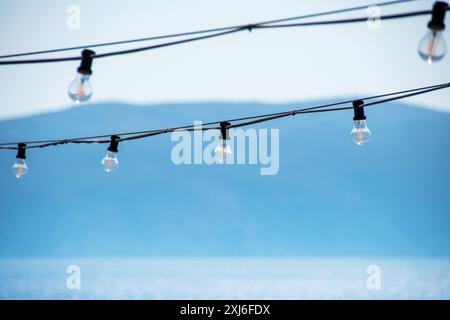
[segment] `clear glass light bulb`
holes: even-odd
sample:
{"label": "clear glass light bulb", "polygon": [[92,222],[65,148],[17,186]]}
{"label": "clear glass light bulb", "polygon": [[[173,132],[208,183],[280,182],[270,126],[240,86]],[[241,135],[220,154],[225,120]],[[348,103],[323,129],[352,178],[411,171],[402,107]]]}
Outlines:
{"label": "clear glass light bulb", "polygon": [[85,74],[77,73],[77,75],[70,85],[68,91],[69,97],[77,104],[82,103],[88,100],[89,100],[92,95],[92,88],[89,79],[90,79],[90,75]]}
{"label": "clear glass light bulb", "polygon": [[105,171],[109,173],[117,169],[119,164],[117,156],[117,153],[115,152],[108,151],[105,157],[103,158],[101,163]]}
{"label": "clear glass light bulb", "polygon": [[214,150],[215,156],[218,162],[223,163],[229,162],[232,156],[232,152],[231,148],[227,142],[227,140],[220,139],[218,144]]}
{"label": "clear glass light bulb", "polygon": [[371,131],[370,130],[367,126],[365,120],[357,120],[355,121],[354,122],[354,126],[351,132],[351,136],[354,143],[360,146],[364,145],[366,143],[370,140],[371,135]]}
{"label": "clear glass light bulb", "polygon": [[436,62],[440,60],[445,56],[446,52],[446,43],[443,36],[443,30],[436,30],[430,29],[427,33],[422,39],[419,44],[418,51],[420,57],[425,61],[431,64],[431,63]]}
{"label": "clear glass light bulb", "polygon": [[28,169],[28,168],[25,162],[25,159],[21,159],[19,158],[14,164],[12,168],[14,174],[17,178],[21,178],[22,177],[27,173]]}

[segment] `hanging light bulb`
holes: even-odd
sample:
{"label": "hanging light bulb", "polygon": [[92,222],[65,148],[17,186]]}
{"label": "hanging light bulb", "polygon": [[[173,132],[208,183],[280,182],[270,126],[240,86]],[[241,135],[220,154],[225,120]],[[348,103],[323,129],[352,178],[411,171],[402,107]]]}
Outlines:
{"label": "hanging light bulb", "polygon": [[418,51],[420,57],[425,61],[431,64],[440,60],[445,56],[446,52],[446,44],[443,36],[443,32],[445,28],[445,22],[444,24],[446,9],[447,11],[449,7],[446,2],[436,1],[433,7],[432,14],[432,18],[428,25],[428,30],[426,35],[422,39],[419,44]]}
{"label": "hanging light bulb", "polygon": [[353,141],[356,145],[362,146],[369,141],[371,136],[371,130],[367,127],[366,122],[366,117],[364,113],[364,101],[358,100],[353,102],[354,114],[353,121],[354,119],[354,126],[351,132],[351,136]]}
{"label": "hanging light bulb", "polygon": [[85,102],[91,98],[92,94],[92,88],[89,80],[92,73],[91,69],[93,58],[96,52],[86,49],[82,51],[82,57],[80,65],[77,70],[77,74],[75,79],[71,83],[68,90],[69,97],[77,104]]}
{"label": "hanging light bulb", "polygon": [[27,173],[28,169],[28,168],[25,162],[26,156],[25,154],[26,150],[26,144],[22,143],[18,143],[18,152],[16,158],[17,159],[12,168],[14,174],[17,178],[21,178]]}
{"label": "hanging light bulb", "polygon": [[232,150],[229,144],[230,137],[229,136],[229,129],[230,123],[228,122],[221,122],[220,125],[220,130],[221,132],[218,144],[214,150],[215,156],[218,162],[220,163],[224,163],[229,162],[232,156]]}
{"label": "hanging light bulb", "polygon": [[104,169],[107,173],[111,172],[117,169],[119,164],[117,156],[118,150],[118,146],[120,137],[116,135],[112,135],[114,136],[111,136],[111,140],[109,148],[107,149],[107,153],[105,157],[102,159],[101,163]]}

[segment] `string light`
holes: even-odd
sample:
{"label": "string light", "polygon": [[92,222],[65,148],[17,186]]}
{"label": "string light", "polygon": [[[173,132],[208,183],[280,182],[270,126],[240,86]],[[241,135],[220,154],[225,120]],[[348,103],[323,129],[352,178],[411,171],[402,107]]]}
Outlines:
{"label": "string light", "polygon": [[101,47],[119,45],[141,42],[145,42],[164,39],[182,37],[215,32],[226,31],[247,26],[249,28],[259,25],[268,25],[276,23],[299,20],[314,18],[345,13],[362,10],[366,10],[367,8],[375,6],[378,7],[390,6],[415,1],[417,0],[395,0],[393,1],[388,1],[369,4],[371,5],[363,5],[328,11],[303,15],[299,16],[278,19],[265,21],[261,21],[256,23],[237,26],[229,26],[199,30],[171,34],[167,34],[134,39],[92,44],[79,46],[45,50],[2,55],[1,54],[0,59],[26,56],[33,55],[62,52],[82,49],[86,48]]}
{"label": "string light", "polygon": [[366,117],[364,111],[364,102],[361,100],[357,100],[353,102],[354,115],[353,119],[354,123],[354,127],[351,131],[351,136],[353,141],[356,145],[361,146],[369,142],[371,136],[371,132],[366,123]]}
{"label": "string light", "polygon": [[26,144],[22,143],[19,143],[17,149],[18,150],[16,158],[17,159],[15,163],[13,164],[12,169],[14,174],[18,179],[23,177],[27,172],[28,168],[25,161],[26,157],[25,152],[26,154]]}
{"label": "string light", "polygon": [[[302,27],[311,26],[330,25],[361,22],[367,21],[367,17],[354,18],[284,24],[278,24],[284,22],[358,10],[368,7],[362,6],[307,15],[236,26],[208,29],[169,35],[104,43],[93,44],[92,47],[112,46],[121,44],[201,34],[207,34],[201,36],[148,46],[97,54],[93,50],[83,49],[81,56],[23,60],[1,60],[8,57],[15,57],[66,51],[81,47],[76,47],[30,52],[0,56],[0,66],[1,65],[46,63],[81,60],[76,77],[71,83],[68,90],[69,97],[77,104],[88,101],[92,95],[92,89],[89,78],[92,74],[92,63],[94,58],[102,58],[145,51],[223,36],[243,31],[256,29]],[[428,25],[429,31],[421,41],[418,50],[420,57],[429,63],[441,60],[446,52],[446,44],[442,34],[445,27],[445,14],[449,7],[448,3],[441,1],[436,1],[431,11],[426,10],[379,16],[379,20],[388,20],[432,14],[432,18]],[[385,6],[412,1],[414,0],[399,0],[379,3],[373,6]]]}
{"label": "string light", "polygon": [[446,52],[446,43],[443,36],[443,32],[445,29],[445,23],[444,23],[446,11],[449,9],[449,5],[446,2],[438,1],[434,4],[432,11],[432,18],[428,25],[428,31],[422,39],[419,44],[418,49],[419,56],[425,61],[431,64],[440,60],[445,56]]}
{"label": "string light", "polygon": [[[365,120],[364,107],[372,106],[424,94],[443,89],[450,88],[450,82],[430,86],[388,93],[364,98],[357,100],[351,100],[343,101],[311,107],[269,114],[257,115],[220,121],[204,123],[202,128],[196,128],[195,124],[191,125],[155,130],[140,131],[130,132],[112,135],[94,136],[83,137],[59,140],[30,141],[21,143],[0,143],[0,150],[17,150],[17,161],[13,167],[14,175],[18,178],[24,177],[28,169],[25,163],[25,153],[26,149],[35,148],[45,148],[53,146],[72,144],[88,144],[97,143],[101,144],[110,143],[106,156],[102,159],[102,165],[106,172],[110,172],[118,168],[119,163],[117,157],[119,141],[128,141],[147,138],[180,130],[194,131],[195,130],[220,130],[220,137],[219,142],[214,151],[217,159],[219,163],[224,163],[231,159],[232,153],[230,142],[229,129],[234,128],[247,126],[292,116],[312,113],[331,112],[348,110],[353,109],[355,125],[352,131],[352,137],[354,142],[360,146],[368,142],[370,138],[370,131],[367,126]],[[335,107],[339,105],[348,104],[352,102],[352,106]],[[365,103],[364,100],[371,100],[374,99],[379,99]],[[219,127],[210,127],[214,125],[219,125]]]}
{"label": "string light", "polygon": [[232,156],[232,150],[229,144],[230,139],[229,134],[229,127],[232,123],[228,122],[225,121],[220,123],[220,136],[219,141],[217,145],[214,150],[216,159],[220,163],[224,163],[229,162]]}
{"label": "string light", "polygon": [[[155,45],[98,54],[88,49],[83,50],[81,56],[24,60],[1,60],[5,58],[72,50],[76,47],[32,52],[0,56],[0,66],[1,65],[48,63],[66,61],[81,61],[76,77],[69,86],[68,95],[77,104],[90,100],[92,93],[90,80],[93,59],[108,57],[139,52],[213,38],[248,30],[270,28],[283,28],[341,24],[367,21],[367,17],[285,24],[277,23],[357,10],[368,7],[364,6],[302,16],[231,27],[226,27],[162,36],[91,45],[97,47],[199,34],[207,34],[197,37],[189,38]],[[220,128],[204,128],[208,130],[220,130],[220,137],[219,142],[214,151],[219,162],[225,163],[233,156],[230,144],[229,129],[307,113],[326,112],[354,109],[354,127],[351,132],[352,139],[358,145],[362,145],[370,141],[371,131],[367,126],[364,111],[364,107],[396,100],[450,87],[450,83],[437,85],[365,98],[365,100],[401,94],[402,96],[390,97],[383,100],[365,103],[361,100],[355,100],[352,107],[329,108],[349,102],[342,102],[272,114],[247,117],[225,121],[208,123],[208,125],[220,124]],[[119,141],[125,141],[145,138],[175,131],[181,129],[191,131],[196,130],[191,126],[173,128],[120,134],[127,137],[122,138],[118,135],[113,135],[107,140],[97,140],[108,136],[84,137],[73,139],[38,141],[31,141],[29,146],[25,143],[18,143],[16,148],[10,143],[0,143],[0,149],[17,150],[17,160],[13,167],[14,175],[19,179],[27,173],[28,168],[25,162],[25,152],[27,148],[43,148],[65,144],[96,143],[110,143],[106,156],[102,160],[102,165],[106,172],[111,172],[117,169],[119,162],[117,157]],[[441,60],[444,56],[446,51],[446,45],[441,33],[445,28],[445,14],[449,9],[448,3],[436,1],[432,10],[426,10],[379,16],[379,20],[387,20],[412,17],[428,14],[432,14],[432,18],[428,25],[429,31],[419,46],[419,55],[425,60],[430,63]],[[413,0],[401,0],[374,4],[380,6],[412,1]]]}
{"label": "string light", "polygon": [[81,58],[82,56],[80,65],[77,70],[77,74],[75,78],[71,83],[68,89],[68,94],[71,99],[77,104],[85,102],[91,98],[92,94],[92,88],[89,80],[92,73],[92,65],[93,59],[95,52],[91,50],[86,49],[82,51]]}
{"label": "string light", "polygon": [[[0,56],[0,65],[26,64],[47,63],[70,61],[76,61],[82,59],[78,56],[74,56],[24,60],[1,60],[7,58],[58,52],[68,51],[85,47],[98,47],[120,45],[130,43],[155,40],[159,39],[174,38],[191,35],[206,34],[201,36],[141,47],[103,53],[94,55],[96,59],[140,52],[197,41],[228,35],[234,33],[258,29],[277,28],[303,27],[346,24],[350,23],[367,22],[368,16],[353,18],[330,20],[303,22],[298,23],[280,24],[280,22],[284,22],[334,14],[348,12],[367,8],[367,5],[350,8],[306,15],[297,17],[293,17],[261,22],[242,25],[200,30],[175,34],[119,41],[82,46],[12,54]],[[415,17],[425,15],[433,14],[434,18],[431,25],[436,31],[443,31],[438,28],[442,24],[434,21],[443,21],[445,16],[445,11],[449,10],[448,6],[445,2],[437,1],[433,10],[425,10],[415,11],[386,15],[382,15],[376,18],[380,20],[391,20]],[[386,6],[413,1],[415,0],[398,0],[372,4],[371,6]]]}
{"label": "string light", "polygon": [[104,169],[107,173],[109,173],[117,169],[119,164],[118,157],[117,159],[118,147],[120,137],[116,135],[112,135],[114,136],[111,136],[111,140],[109,148],[107,149],[107,153],[105,157],[102,159],[101,163]]}

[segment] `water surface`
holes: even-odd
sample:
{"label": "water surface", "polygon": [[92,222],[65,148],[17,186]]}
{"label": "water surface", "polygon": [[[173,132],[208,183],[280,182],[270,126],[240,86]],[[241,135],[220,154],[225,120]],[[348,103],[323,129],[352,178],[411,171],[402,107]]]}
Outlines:
{"label": "water surface", "polygon": [[[450,259],[398,259],[284,258],[208,258],[88,259],[0,259],[0,299],[7,299],[450,299]],[[66,270],[69,265],[79,265],[81,272],[81,290],[68,290],[66,283],[68,276]],[[367,267],[376,264],[381,270],[381,290],[367,289]]]}

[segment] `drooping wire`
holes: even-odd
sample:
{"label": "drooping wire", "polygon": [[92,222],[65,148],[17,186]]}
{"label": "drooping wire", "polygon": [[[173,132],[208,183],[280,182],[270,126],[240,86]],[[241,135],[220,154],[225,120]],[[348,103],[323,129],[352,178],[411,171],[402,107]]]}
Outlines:
{"label": "drooping wire", "polygon": [[324,16],[344,13],[362,10],[372,6],[383,7],[409,2],[416,1],[418,0],[397,0],[395,1],[389,1],[366,5],[334,10],[286,18],[258,22],[249,24],[214,28],[171,34],[155,36],[133,39],[117,41],[91,44],[89,45],[77,46],[54,49],[27,52],[4,55],[0,56],[0,59],[11,58],[34,55],[63,52],[66,51],[79,50],[87,48],[93,48],[118,45],[166,39],[171,38],[175,38],[187,36],[191,36],[201,34],[227,31],[244,28],[248,29],[248,26],[267,25],[297,20],[302,20],[310,18],[314,18]]}
{"label": "drooping wire", "polygon": [[[352,18],[335,20],[331,20],[308,22],[298,23],[284,24],[264,25],[260,25],[253,27],[258,29],[269,28],[282,28],[299,27],[314,26],[323,25],[344,24],[362,22],[366,22],[368,17],[358,17],[356,18]],[[408,12],[404,13],[385,15],[381,16],[376,19],[385,20],[391,20],[395,19],[406,18],[431,14],[433,12],[430,10],[422,10],[420,11]]]}
{"label": "drooping wire", "polygon": [[[250,24],[237,27],[226,31],[175,41],[163,43],[155,45],[141,47],[130,49],[108,52],[94,55],[95,60],[96,59],[134,53],[145,51],[192,42],[218,37],[247,30],[250,31],[254,29],[285,28],[297,27],[316,26],[323,25],[342,24],[359,22],[363,22],[367,21],[367,17],[361,17],[357,18],[336,20],[332,20],[309,22],[290,24],[273,24],[269,25],[265,24]],[[41,59],[17,60],[0,60],[0,65],[32,64],[45,63],[50,63],[72,61],[76,61],[82,58],[79,56],[72,56],[70,57],[49,58]],[[432,14],[432,10],[421,10],[423,11],[408,12],[404,13],[380,16],[376,19],[384,20],[388,20]]]}
{"label": "drooping wire", "polygon": [[[223,32],[216,33],[204,36],[197,37],[191,38],[170,42],[149,46],[130,49],[105,53],[101,54],[96,54],[92,57],[96,59],[102,58],[133,53],[161,48],[171,46],[197,41],[218,37],[233,33],[235,33],[243,30],[247,30],[247,28],[243,29],[235,29]],[[12,60],[0,61],[0,65],[32,64],[45,63],[65,62],[70,61],[77,61],[82,58],[79,56],[71,56],[73,57],[51,58],[42,59],[20,60]]]}
{"label": "drooping wire", "polygon": [[[166,129],[159,129],[155,130],[151,130],[128,132],[109,134],[74,138],[68,139],[32,141],[25,141],[24,143],[28,144],[49,143],[58,142],[68,140],[75,141],[84,140],[88,140],[104,138],[108,138],[113,135],[126,136],[138,134],[142,134],[158,132]],[[370,100],[403,94],[419,91],[440,87],[448,85],[447,83],[442,83],[440,84],[415,88],[406,90],[387,93],[382,94],[373,96],[368,96],[359,99],[361,100]],[[268,117],[286,114],[291,114],[293,110],[291,111],[286,111],[274,113],[243,117],[204,123],[203,126],[219,124],[222,122],[235,122],[255,119]],[[321,105],[313,107],[309,107],[308,110],[311,110],[340,105],[350,103],[354,101],[354,99],[329,104]],[[193,125],[188,125],[186,126],[180,126],[172,129],[188,129],[193,127]],[[0,146],[9,145],[15,145],[20,142],[12,142],[10,143],[0,143]]]}
{"label": "drooping wire", "polygon": [[[248,122],[240,123],[236,125],[231,125],[230,128],[233,128],[251,125],[265,122],[290,116],[294,116],[298,114],[318,113],[340,111],[353,109],[353,106],[333,108],[329,108],[329,106],[343,104],[341,103],[336,103],[327,106],[306,108],[303,109],[293,110],[284,114],[281,114],[267,117]],[[401,95],[377,101],[362,104],[363,108],[364,107],[376,105],[407,98],[414,96],[420,95],[434,91],[439,90],[450,87],[450,83],[446,83],[448,84],[444,84],[422,90]],[[360,99],[356,99],[346,102],[347,104],[356,100],[369,100],[366,98],[361,98]]]}
{"label": "drooping wire", "polygon": [[[98,143],[102,144],[111,142],[111,136],[123,136],[117,141],[125,141],[141,139],[172,132],[179,130],[193,131],[198,130],[216,130],[221,129],[216,126],[223,122],[231,122],[230,128],[242,127],[265,122],[300,114],[328,112],[340,111],[353,109],[353,106],[341,107],[336,106],[350,103],[356,100],[369,100],[385,98],[385,99],[364,103],[364,107],[376,105],[423,94],[443,89],[450,87],[450,82],[430,86],[388,93],[367,97],[343,101],[311,107],[269,114],[259,115],[216,121],[205,123],[200,128],[193,125],[189,125],[162,129],[143,131],[94,136],[58,140],[34,141],[23,142],[28,145],[27,149],[36,148],[43,148],[67,144],[87,144]],[[16,150],[18,143],[14,142],[0,143],[0,149],[11,150]],[[216,125],[215,128],[210,126]]]}

